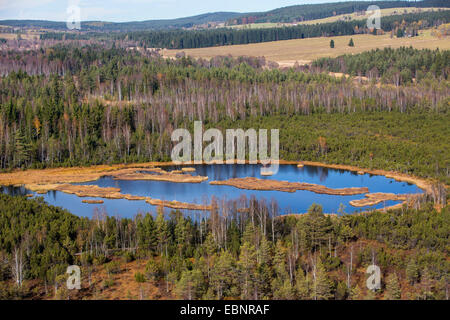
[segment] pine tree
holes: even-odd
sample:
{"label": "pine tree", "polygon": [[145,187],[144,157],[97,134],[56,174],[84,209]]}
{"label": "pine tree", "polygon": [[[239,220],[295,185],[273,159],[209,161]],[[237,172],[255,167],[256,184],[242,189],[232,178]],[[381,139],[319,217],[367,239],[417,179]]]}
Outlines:
{"label": "pine tree", "polygon": [[348,46],[353,47],[354,47],[354,42],[352,38],[351,38],[348,44]]}
{"label": "pine tree", "polygon": [[278,286],[276,287],[275,288],[273,295],[274,299],[281,300],[293,300],[295,297],[295,292],[294,288],[288,278]]}
{"label": "pine tree", "polygon": [[336,299],[339,300],[345,300],[347,296],[348,292],[347,292],[348,290],[347,285],[344,281],[340,281],[337,286],[336,291]]}
{"label": "pine tree", "polygon": [[335,46],[334,40],[331,40],[330,43],[330,48],[334,48]]}
{"label": "pine tree", "polygon": [[362,300],[363,296],[362,290],[361,289],[358,284],[353,288],[351,289],[350,294],[350,299],[353,300]]}
{"label": "pine tree", "polygon": [[304,228],[307,233],[312,250],[316,250],[323,245],[327,244],[329,240],[328,234],[331,230],[332,224],[330,218],[324,216],[322,206],[314,204],[308,209],[308,213],[305,220]]}
{"label": "pine tree", "polygon": [[241,278],[241,285],[242,291],[241,295],[243,299],[249,299],[253,297],[257,300],[257,285],[255,277],[257,268],[257,253],[254,246],[248,242],[244,242],[241,247],[241,251],[239,259],[238,264],[240,270]]}
{"label": "pine tree", "polygon": [[324,267],[322,263],[319,258],[315,266],[313,285],[313,291],[312,295],[315,300],[330,300],[333,296],[331,292],[332,286],[331,282],[328,278]]}
{"label": "pine tree", "polygon": [[220,300],[224,297],[231,297],[237,294],[236,289],[236,271],[235,262],[233,258],[229,252],[222,250],[219,255],[213,269],[211,269],[211,285],[215,293],[216,298]]}
{"label": "pine tree", "polygon": [[258,268],[256,278],[259,294],[258,299],[270,298],[272,292],[270,286],[273,275],[272,262],[272,251],[271,242],[269,242],[265,236],[262,236],[260,246],[257,251]]}
{"label": "pine tree", "polygon": [[417,265],[416,261],[414,258],[410,260],[406,268],[406,274],[408,281],[409,279],[410,284],[414,284],[418,281],[419,277],[419,269]]}
{"label": "pine tree", "polygon": [[275,253],[274,259],[273,260],[274,270],[276,274],[276,276],[282,280],[283,283],[285,279],[289,277],[287,270],[286,263],[286,253],[287,249],[282,244],[281,240],[278,240],[276,244]]}
{"label": "pine tree", "polygon": [[191,233],[189,230],[189,226],[187,221],[181,214],[177,219],[174,233],[175,235],[175,239],[179,256],[182,257],[183,254],[189,242],[189,236]]}
{"label": "pine tree", "polygon": [[305,274],[302,268],[300,267],[299,267],[296,274],[296,287],[297,297],[303,300],[312,298],[311,297],[311,288],[312,286],[309,274]]}
{"label": "pine tree", "polygon": [[391,300],[399,300],[401,297],[401,290],[399,281],[397,276],[394,272],[387,277],[386,290],[386,299]]}
{"label": "pine tree", "polygon": [[156,224],[156,229],[158,245],[161,256],[165,255],[168,256],[168,243],[170,235],[169,231],[169,227],[167,222],[164,216],[164,213],[162,208],[158,208],[158,213],[155,224]]}
{"label": "pine tree", "polygon": [[29,160],[30,152],[30,145],[27,143],[25,138],[21,130],[17,130],[14,139],[14,154],[15,166],[19,167],[23,164],[26,164],[27,160]]}
{"label": "pine tree", "polygon": [[421,279],[420,284],[421,290],[420,299],[427,300],[433,299],[432,284],[432,280],[429,271],[428,267],[425,267],[425,268],[421,274]]}
{"label": "pine tree", "polygon": [[178,297],[182,299],[189,300],[194,300],[199,298],[202,296],[203,290],[204,279],[201,271],[197,269],[192,269],[194,270],[189,270],[183,271],[180,278],[176,283],[175,287],[175,291]]}

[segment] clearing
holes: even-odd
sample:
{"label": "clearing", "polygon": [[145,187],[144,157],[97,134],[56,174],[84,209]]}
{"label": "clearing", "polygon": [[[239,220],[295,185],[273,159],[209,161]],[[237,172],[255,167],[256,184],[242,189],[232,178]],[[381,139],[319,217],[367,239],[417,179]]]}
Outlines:
{"label": "clearing", "polygon": [[[450,42],[448,36],[436,36],[434,30],[428,29],[419,31],[419,36],[411,38],[406,37],[402,38],[391,38],[389,33],[382,35],[371,35],[365,34],[331,37],[324,37],[278,41],[252,44],[189,49],[179,50],[169,50],[165,49],[162,53],[164,57],[174,58],[177,53],[184,52],[190,57],[209,59],[216,56],[223,56],[230,55],[234,57],[245,56],[263,56],[269,61],[273,61],[278,63],[280,67],[291,67],[297,62],[300,64],[307,64],[318,58],[327,57],[336,57],[345,54],[355,54],[379,48],[382,49],[387,47],[396,48],[404,46],[411,46],[418,49],[433,49],[450,50]],[[353,38],[355,45],[354,47],[347,46],[351,38]],[[331,50],[330,45],[331,38],[335,43],[335,48]]]}
{"label": "clearing", "polygon": [[[366,11],[364,12],[357,12],[346,14],[337,15],[325,18],[298,22],[284,23],[257,23],[236,25],[230,26],[230,28],[237,29],[258,29],[265,28],[282,27],[286,27],[300,25],[309,25],[326,23],[330,23],[338,21],[347,21],[364,20],[369,18],[370,14]],[[396,15],[434,11],[449,10],[450,8],[425,8],[407,7],[402,8],[393,8],[381,9],[381,17]]]}

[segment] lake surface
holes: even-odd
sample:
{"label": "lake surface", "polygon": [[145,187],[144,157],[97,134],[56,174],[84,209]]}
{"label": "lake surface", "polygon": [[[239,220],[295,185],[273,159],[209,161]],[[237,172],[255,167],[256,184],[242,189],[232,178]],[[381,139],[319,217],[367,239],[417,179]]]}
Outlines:
{"label": "lake surface", "polygon": [[[325,213],[336,213],[342,203],[345,207],[345,212],[351,213],[390,206],[399,202],[393,201],[387,201],[372,207],[363,207],[357,208],[350,205],[349,201],[364,198],[364,194],[351,196],[341,196],[318,194],[308,191],[297,191],[293,193],[273,191],[244,190],[229,186],[210,185],[209,182],[215,180],[226,180],[232,178],[254,177],[264,179],[268,179],[319,184],[331,188],[362,187],[368,187],[370,193],[378,192],[402,194],[423,192],[418,186],[403,182],[399,182],[383,176],[376,176],[368,174],[360,175],[354,172],[313,166],[306,166],[299,168],[295,165],[280,165],[278,173],[270,177],[260,175],[260,165],[202,165],[192,166],[197,169],[192,175],[209,176],[208,180],[201,183],[177,183],[158,181],[135,181],[115,180],[110,177],[104,177],[99,180],[80,184],[85,185],[96,185],[102,187],[116,187],[121,189],[121,193],[150,197],[155,199],[168,200],[200,204],[209,203],[212,195],[221,200],[238,200],[243,194],[249,199],[252,195],[259,199],[265,199],[268,204],[272,199],[276,200],[280,209],[280,214],[295,213],[304,213],[314,203],[322,205]],[[42,196],[48,204],[62,207],[79,216],[91,217],[95,210],[104,210],[110,215],[118,215],[122,217],[132,217],[138,213],[156,212],[156,208],[144,201],[131,201],[124,199],[113,200],[87,197],[83,198],[57,191],[50,191]],[[11,194],[35,194],[23,188],[4,188],[4,192]],[[104,204],[88,204],[82,203],[82,199],[103,200]],[[175,166],[163,168],[168,171],[182,168]],[[188,214],[194,212],[186,210],[180,210]],[[166,208],[167,213],[172,209]]]}

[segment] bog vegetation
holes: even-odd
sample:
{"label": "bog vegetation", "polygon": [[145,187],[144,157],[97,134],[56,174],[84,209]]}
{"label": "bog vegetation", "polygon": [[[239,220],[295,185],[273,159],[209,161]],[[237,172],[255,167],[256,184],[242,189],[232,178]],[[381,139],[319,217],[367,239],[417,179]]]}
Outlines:
{"label": "bog vegetation", "polygon": [[[217,57],[210,60],[196,60],[183,56],[175,60],[165,60],[153,50],[128,50],[121,47],[121,41],[84,45],[74,43],[30,50],[0,51],[0,169],[6,170],[109,163],[169,160],[172,143],[170,139],[173,130],[182,127],[191,129],[195,120],[203,121],[205,128],[280,128],[280,157],[287,160],[312,160],[396,171],[449,182],[450,118],[449,82],[450,62],[448,51],[415,50],[411,48],[389,49],[316,61],[313,65],[280,70],[260,58]],[[139,289],[139,298],[225,299],[230,298],[255,299],[448,299],[450,212],[445,200],[439,213],[428,196],[395,211],[348,216],[342,206],[338,216],[323,215],[321,205],[313,205],[306,215],[280,217],[276,202],[242,198],[229,201],[212,200],[214,208],[208,216],[199,214],[186,217],[179,211],[143,213],[131,219],[112,217],[98,210],[91,219],[77,217],[62,209],[49,206],[41,199],[29,199],[0,194],[0,299],[31,298],[67,298],[74,294],[66,290],[66,266],[74,264],[82,265],[83,289],[75,294],[77,298],[102,298],[104,293],[117,289],[116,279],[124,273],[124,265],[137,261],[146,265],[132,276]],[[82,34],[68,37],[86,37],[85,43],[116,39],[132,39],[146,46],[199,47],[221,44],[260,42],[288,38],[369,32],[353,21],[322,25],[259,30],[167,31],[118,33],[111,35]],[[384,18],[384,31],[414,36],[418,28],[448,22],[448,13],[436,12]],[[366,291],[364,269],[374,262],[383,269],[383,286],[376,292]],[[329,76],[329,71],[365,76],[370,80]],[[146,290],[148,284],[157,289],[157,295]],[[59,33],[42,36],[58,40]],[[105,275],[98,284],[99,273]]]}

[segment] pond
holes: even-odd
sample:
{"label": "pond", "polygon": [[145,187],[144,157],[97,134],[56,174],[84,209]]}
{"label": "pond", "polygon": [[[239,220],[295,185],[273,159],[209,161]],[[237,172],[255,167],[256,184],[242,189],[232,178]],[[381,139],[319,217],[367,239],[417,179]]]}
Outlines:
{"label": "pond", "polygon": [[[269,179],[293,182],[301,182],[318,184],[331,188],[368,187],[370,193],[381,192],[386,193],[405,194],[418,193],[423,191],[415,185],[380,176],[314,166],[306,166],[299,168],[295,165],[280,165],[278,173],[272,176],[261,176],[260,171],[261,165],[237,164],[231,165],[201,165],[193,166],[197,170],[192,175],[209,176],[208,180],[201,183],[178,183],[159,181],[139,181],[115,180],[111,177],[103,177],[98,180],[79,184],[86,185],[96,185],[102,187],[116,187],[121,189],[121,193],[149,197],[162,200],[176,200],[182,202],[202,204],[209,203],[213,196],[220,200],[236,200],[245,195],[248,199],[253,196],[260,200],[264,199],[268,203],[275,199],[280,209],[280,214],[295,213],[305,213],[313,203],[321,204],[325,213],[337,213],[341,203],[345,206],[345,213],[354,213],[370,209],[387,207],[399,203],[395,201],[387,201],[371,207],[354,207],[349,204],[350,201],[364,198],[364,194],[347,196],[342,196],[319,194],[309,191],[299,190],[293,193],[276,191],[243,190],[231,186],[215,185],[208,184],[214,180],[226,180],[232,178],[254,177],[262,179]],[[156,212],[156,208],[144,201],[133,201],[122,199],[81,198],[75,195],[65,193],[58,191],[51,191],[43,196],[22,188],[4,188],[3,192],[10,194],[31,194],[43,197],[48,204],[62,207],[79,216],[91,217],[95,209],[105,211],[110,215],[118,215],[122,217],[133,217],[136,213]],[[94,204],[82,203],[82,200],[103,200],[104,204]],[[180,167],[174,166],[163,168],[168,171],[180,169]],[[188,214],[193,212],[186,210],[180,210]]]}

